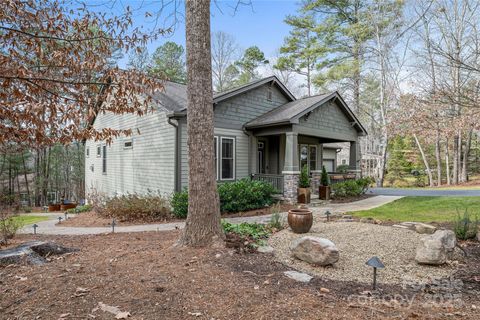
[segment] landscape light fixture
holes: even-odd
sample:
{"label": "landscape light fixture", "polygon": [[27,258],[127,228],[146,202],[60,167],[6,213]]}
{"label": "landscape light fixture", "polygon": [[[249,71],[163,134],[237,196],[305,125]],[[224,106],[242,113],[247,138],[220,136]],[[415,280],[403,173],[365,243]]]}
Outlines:
{"label": "landscape light fixture", "polygon": [[68,214],[65,210],[64,215],[65,222],[68,218]]}
{"label": "landscape light fixture", "polygon": [[377,268],[378,268],[382,269],[386,267],[384,265],[378,257],[375,256],[371,258],[366,262],[366,265],[373,267],[374,272],[373,273],[373,290],[376,290],[376,286]]}
{"label": "landscape light fixture", "polygon": [[59,216],[58,219],[59,223],[61,223],[61,221],[63,218]]}
{"label": "landscape light fixture", "polygon": [[112,227],[112,233],[116,232],[115,231],[115,228],[116,222],[114,218],[113,217],[111,225]]}
{"label": "landscape light fixture", "polygon": [[327,222],[330,221],[330,217],[331,213],[328,209],[324,214],[325,214],[327,218]]}
{"label": "landscape light fixture", "polygon": [[35,236],[36,234],[36,230],[38,226],[37,224],[33,224],[34,234]]}

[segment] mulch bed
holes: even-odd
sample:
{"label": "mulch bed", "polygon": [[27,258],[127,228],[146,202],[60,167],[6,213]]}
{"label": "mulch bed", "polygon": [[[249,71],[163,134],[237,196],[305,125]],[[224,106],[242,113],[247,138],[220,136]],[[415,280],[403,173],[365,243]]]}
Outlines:
{"label": "mulch bed", "polygon": [[[355,283],[320,279],[316,278],[306,285],[286,278],[283,274],[288,268],[274,260],[271,255],[257,254],[237,254],[231,249],[193,249],[174,246],[180,231],[127,234],[109,234],[89,236],[36,236],[37,240],[50,240],[66,246],[80,248],[79,252],[53,257],[49,263],[41,266],[12,266],[0,268],[0,319],[114,319],[113,315],[98,309],[100,302],[130,313],[130,319],[371,319],[451,319],[456,316],[463,319],[478,319],[478,310],[471,307],[475,302],[478,306],[478,296],[469,287],[474,272],[478,272],[478,259],[472,272],[464,275],[467,285],[461,288],[463,306],[425,306],[426,297],[416,291],[393,286],[381,286],[382,290],[373,298],[363,292],[370,288]],[[18,238],[25,241],[34,239],[33,235],[22,235]],[[409,301],[400,298],[412,298],[413,304],[409,306]],[[471,253],[479,253],[475,247]],[[395,294],[397,299],[392,301]]]}
{"label": "mulch bed", "polygon": [[[106,227],[110,226],[112,222],[112,218],[105,218],[92,211],[93,212],[86,212],[74,215],[71,215],[67,221],[62,221],[59,226],[66,227]],[[272,213],[272,206],[258,209],[235,213],[228,213],[222,214],[222,218],[243,217],[267,215]],[[117,226],[124,226],[154,223],[166,223],[183,221],[185,220],[172,218],[171,219],[154,221],[116,221]],[[287,204],[282,204],[279,208],[281,212],[285,212],[296,206]]]}

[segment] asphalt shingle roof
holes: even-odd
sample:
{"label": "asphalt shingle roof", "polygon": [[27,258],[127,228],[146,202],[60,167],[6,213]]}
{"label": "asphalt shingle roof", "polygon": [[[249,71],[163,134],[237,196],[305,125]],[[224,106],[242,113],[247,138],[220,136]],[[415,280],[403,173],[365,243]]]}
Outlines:
{"label": "asphalt shingle roof", "polygon": [[253,127],[271,124],[286,122],[293,118],[307,109],[323,100],[331,95],[333,93],[326,93],[328,94],[323,94],[300,99],[287,103],[276,108],[268,112],[249,122],[246,126],[249,127]]}

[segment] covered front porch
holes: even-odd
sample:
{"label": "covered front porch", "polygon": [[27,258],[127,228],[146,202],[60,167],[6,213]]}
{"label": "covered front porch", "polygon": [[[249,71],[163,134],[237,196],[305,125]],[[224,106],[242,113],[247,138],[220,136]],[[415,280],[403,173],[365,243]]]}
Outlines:
{"label": "covered front porch", "polygon": [[258,180],[266,181],[270,183],[283,195],[285,200],[291,202],[295,202],[297,196],[296,191],[301,168],[307,166],[311,179],[312,193],[317,194],[323,165],[324,165],[324,151],[323,144],[334,142],[348,142],[350,147],[349,168],[348,173],[341,173],[335,172],[336,166],[326,166],[326,168],[334,168],[333,172],[330,169],[328,173],[332,183],[343,181],[346,179],[353,179],[359,175],[359,162],[358,145],[357,141],[353,141],[333,140],[325,138],[305,135],[294,132],[284,132],[286,133],[271,135],[260,135],[251,137],[251,166],[252,178]]}
{"label": "covered front porch", "polygon": [[[269,182],[282,194],[285,201],[296,204],[297,198],[297,191],[301,167],[307,166],[311,179],[312,192],[317,195],[323,165],[326,167],[333,183],[340,180],[358,177],[360,173],[360,159],[358,137],[366,134],[366,132],[337,92],[329,95],[315,96],[291,102],[262,116],[247,124],[245,128],[250,137],[249,168],[252,178]],[[349,171],[345,174],[339,174],[335,172],[336,164],[326,163],[332,159],[325,159],[326,150],[324,144],[346,142],[349,147]]]}

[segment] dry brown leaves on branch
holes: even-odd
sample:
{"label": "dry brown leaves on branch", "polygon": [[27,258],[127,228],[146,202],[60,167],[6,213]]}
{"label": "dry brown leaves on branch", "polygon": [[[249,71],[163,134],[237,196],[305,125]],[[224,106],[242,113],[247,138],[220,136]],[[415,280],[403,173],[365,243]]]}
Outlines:
{"label": "dry brown leaves on branch", "polygon": [[[113,65],[112,58],[117,52],[125,52],[133,48],[144,45],[149,39],[158,36],[162,31],[150,35],[142,34],[132,26],[132,14],[129,10],[121,16],[109,16],[104,13],[89,11],[87,7],[76,2],[45,0],[27,1],[9,0],[0,2],[0,146],[16,143],[29,146],[49,145],[57,142],[64,143],[86,139],[109,140],[121,134],[130,134],[129,131],[106,129],[96,131],[88,125],[99,112],[129,113],[144,114],[148,109],[151,93],[161,88],[161,83],[133,70],[124,71]],[[102,102],[108,97],[108,104]]]}

